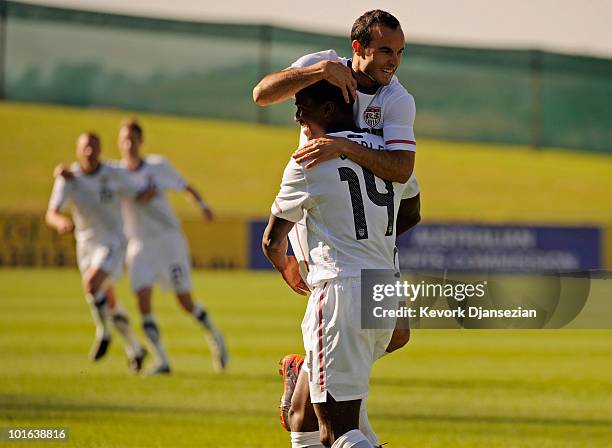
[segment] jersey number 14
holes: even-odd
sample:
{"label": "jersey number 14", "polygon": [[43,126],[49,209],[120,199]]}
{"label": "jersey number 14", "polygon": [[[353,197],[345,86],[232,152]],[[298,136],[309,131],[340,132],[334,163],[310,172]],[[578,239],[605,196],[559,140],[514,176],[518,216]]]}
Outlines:
{"label": "jersey number 14", "polygon": [[[357,240],[368,239],[368,228],[366,219],[363,198],[359,178],[357,174],[353,169],[346,167],[338,168],[340,180],[348,183],[349,191],[353,213],[355,230],[355,235]],[[392,182],[384,180],[386,189],[386,193],[380,193],[377,188],[374,174],[365,168],[362,168],[366,191],[368,197],[375,205],[387,208],[387,224],[385,236],[389,236],[393,235],[394,225],[394,192]]]}

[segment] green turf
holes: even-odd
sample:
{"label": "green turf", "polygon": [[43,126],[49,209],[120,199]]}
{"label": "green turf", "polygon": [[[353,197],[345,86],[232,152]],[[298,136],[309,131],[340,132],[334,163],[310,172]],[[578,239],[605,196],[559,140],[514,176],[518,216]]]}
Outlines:
{"label": "green turf", "polygon": [[[612,224],[612,207],[608,206],[612,189],[612,157],[560,150],[533,150],[523,147],[504,145],[444,142],[419,138],[416,171],[423,190],[422,213],[427,220],[512,221]],[[268,216],[270,202],[277,192],[281,174],[287,159],[297,142],[297,129],[267,127],[250,124],[141,114],[146,140],[145,151],[165,154],[186,177],[200,188],[220,215],[251,216]],[[79,132],[90,129],[101,133],[106,158],[117,158],[116,142],[117,123],[129,113],[121,111],[59,107],[0,102],[0,154],[5,165],[0,180],[0,210],[32,211],[45,209],[50,190],[52,168],[59,162],[73,160],[74,142]],[[182,198],[173,198],[180,214],[196,214],[196,208]]]}
{"label": "green turf", "polygon": [[[175,372],[171,376],[142,378],[128,375],[120,345],[114,343],[107,358],[95,365],[85,359],[94,330],[81,292],[77,270],[0,270],[0,426],[54,426],[70,428],[70,443],[48,446],[115,447],[288,447],[288,435],[279,427],[277,407],[281,387],[276,362],[284,353],[301,350],[299,324],[305,301],[288,293],[277,275],[270,273],[224,272],[196,272],[194,280],[195,289],[227,336],[232,356],[230,370],[222,377],[213,373],[206,344],[198,327],[179,311],[170,295],[157,293],[155,304],[162,331]],[[375,367],[368,407],[373,426],[390,447],[503,447],[610,447],[612,436],[612,331],[415,331],[410,346],[379,361]],[[118,287],[123,302],[135,317],[133,303],[124,280]],[[13,446],[43,446],[21,443]],[[12,445],[1,441],[0,447]]]}

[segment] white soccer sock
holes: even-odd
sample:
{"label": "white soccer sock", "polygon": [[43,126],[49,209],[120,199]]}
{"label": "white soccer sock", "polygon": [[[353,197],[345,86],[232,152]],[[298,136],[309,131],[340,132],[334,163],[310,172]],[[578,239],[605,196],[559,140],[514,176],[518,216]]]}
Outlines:
{"label": "white soccer sock", "polygon": [[374,447],[381,445],[376,435],[369,422],[367,414],[366,403],[365,397],[361,402],[360,412],[359,419],[359,429],[366,437]]}
{"label": "white soccer sock", "polygon": [[160,331],[158,326],[152,313],[144,316],[142,323],[144,331],[154,348],[158,359],[161,365],[169,365],[169,361],[164,348],[161,342]]}
{"label": "white soccer sock", "polygon": [[363,433],[358,430],[351,430],[338,438],[334,443],[331,448],[375,448],[368,440]]}
{"label": "white soccer sock", "polygon": [[291,432],[291,444],[292,448],[324,448],[320,441],[320,434],[318,430],[313,432]]}
{"label": "white soccer sock", "polygon": [[129,316],[121,304],[117,303],[111,313],[113,324],[121,336],[124,343],[125,350],[129,358],[131,358],[141,353],[143,348],[131,328],[129,320]]}
{"label": "white soccer sock", "polygon": [[96,331],[97,337],[102,338],[102,337],[106,338],[110,337],[109,318],[109,310],[106,295],[104,291],[99,291],[94,294],[86,294],[86,299],[90,306],[91,313],[96,326]]}

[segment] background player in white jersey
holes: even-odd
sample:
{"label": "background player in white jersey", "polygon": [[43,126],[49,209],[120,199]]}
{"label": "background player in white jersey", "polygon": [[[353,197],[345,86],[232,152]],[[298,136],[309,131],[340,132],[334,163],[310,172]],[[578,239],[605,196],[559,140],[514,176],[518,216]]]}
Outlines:
{"label": "background player in white jersey", "polygon": [[[405,185],[377,179],[371,172],[342,157],[307,171],[292,159],[285,170],[281,190],[272,207],[272,213],[262,244],[264,251],[289,285],[298,293],[308,289],[299,273],[295,258],[286,256],[288,233],[308,209],[307,234],[311,262],[308,280],[314,287],[302,326],[307,357],[308,387],[319,421],[321,442],[326,446],[373,446],[358,429],[360,402],[366,396],[372,362],[384,353],[391,338],[392,330],[381,331],[359,329],[361,300],[359,295],[361,268],[394,269],[395,219]],[[350,105],[331,101],[313,101],[319,86],[314,85],[296,95],[297,117],[307,138],[314,138],[325,133],[354,127]],[[348,131],[339,134],[375,149],[384,149],[380,137]],[[313,441],[293,440],[293,446],[314,446]]]}
{"label": "background player in white jersey", "polygon": [[[135,371],[140,371],[146,352],[132,333],[127,313],[116,300],[111,283],[122,274],[125,244],[119,198],[123,195],[144,200],[150,199],[151,191],[139,190],[137,185],[131,182],[125,170],[105,164],[100,161],[100,141],[96,134],[83,132],[78,138],[76,148],[78,162],[74,164],[68,169],[61,166],[56,169],[56,177],[46,216],[46,222],[60,234],[68,233],[74,229],[77,245],[77,258],[87,299],[96,325],[96,337],[90,355],[94,361],[104,357],[111,339],[109,320],[111,320],[125,342],[130,368]],[[68,202],[72,203],[74,223],[64,212]]]}
{"label": "background player in white jersey", "polygon": [[163,157],[157,155],[141,156],[140,149],[143,139],[143,129],[136,120],[130,119],[121,123],[118,141],[122,157],[121,164],[128,169],[133,180],[143,185],[152,183],[157,190],[158,195],[146,205],[130,200],[123,200],[123,212],[126,225],[126,233],[129,239],[126,259],[132,288],[138,298],[139,309],[143,319],[143,328],[148,338],[153,345],[158,359],[158,364],[150,373],[170,373],[170,365],[166,352],[161,341],[159,328],[153,314],[151,304],[153,284],[158,280],[163,286],[172,288],[182,308],[193,316],[206,331],[207,337],[213,356],[213,366],[219,371],[224,369],[228,361],[228,356],[223,337],[213,324],[211,318],[202,305],[193,301],[191,290],[191,261],[186,241],[181,230],[180,223],[173,211],[165,194],[166,190],[185,191],[193,197],[199,206],[206,220],[211,220],[214,216],[199,193],[182,178]]}

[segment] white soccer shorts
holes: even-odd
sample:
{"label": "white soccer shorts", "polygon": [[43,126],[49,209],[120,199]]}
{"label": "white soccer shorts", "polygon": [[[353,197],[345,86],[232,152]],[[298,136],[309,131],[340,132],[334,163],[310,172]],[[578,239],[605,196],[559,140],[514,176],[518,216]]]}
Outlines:
{"label": "white soccer shorts", "polygon": [[303,368],[308,374],[311,399],[312,403],[321,403],[326,401],[328,391],[336,401],[361,399],[367,396],[372,364],[384,353],[392,335],[393,329],[377,330],[361,328],[361,299],[360,295],[361,281],[358,276],[327,281],[316,286],[309,299],[302,325],[302,331],[306,356]]}
{"label": "white soccer shorts", "polygon": [[191,265],[189,251],[185,238],[180,231],[168,231],[157,237],[145,240],[130,240],[128,244],[126,261],[133,291],[137,291],[145,287],[150,287],[158,281],[164,290],[172,290],[179,294],[191,291]]}
{"label": "white soccer shorts", "polygon": [[113,281],[117,281],[123,273],[124,261],[126,246],[125,241],[120,237],[115,239],[98,240],[94,239],[77,240],[76,252],[77,258],[77,264],[82,275],[92,269],[99,269],[109,274]]}

